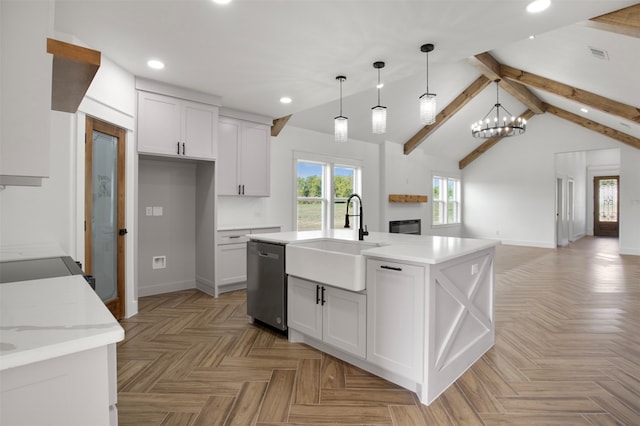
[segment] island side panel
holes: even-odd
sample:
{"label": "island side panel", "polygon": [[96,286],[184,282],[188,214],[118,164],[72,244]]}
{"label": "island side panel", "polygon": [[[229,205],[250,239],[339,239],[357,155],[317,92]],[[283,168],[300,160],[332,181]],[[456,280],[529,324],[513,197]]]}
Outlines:
{"label": "island side panel", "polygon": [[439,264],[431,265],[427,286],[425,306],[428,314],[425,355],[425,385],[420,396],[423,403],[429,404],[457,379],[488,350],[493,346],[495,337],[494,292],[495,270],[494,272],[495,246]]}

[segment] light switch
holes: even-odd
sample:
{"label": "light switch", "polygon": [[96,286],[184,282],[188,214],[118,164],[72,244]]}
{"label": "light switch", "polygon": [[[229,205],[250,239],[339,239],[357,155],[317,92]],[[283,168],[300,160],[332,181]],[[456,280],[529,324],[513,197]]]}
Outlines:
{"label": "light switch", "polygon": [[153,216],[162,216],[163,214],[163,207],[159,206],[153,206]]}
{"label": "light switch", "polygon": [[153,214],[153,208],[151,206],[147,206],[146,209],[146,216],[152,216]]}

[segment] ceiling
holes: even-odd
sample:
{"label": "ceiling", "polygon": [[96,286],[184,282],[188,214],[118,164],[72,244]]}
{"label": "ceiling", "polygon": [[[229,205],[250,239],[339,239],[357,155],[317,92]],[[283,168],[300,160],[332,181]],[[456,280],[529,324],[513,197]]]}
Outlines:
{"label": "ceiling", "polygon": [[[480,75],[465,59],[488,50],[500,62],[637,107],[640,97],[640,39],[586,27],[585,20],[635,4],[632,0],[554,0],[549,10],[533,15],[525,11],[528,0],[236,0],[224,6],[205,0],[55,0],[55,31],[72,36],[100,52],[132,74],[221,96],[223,106],[276,118],[291,114],[290,125],[333,134],[333,117],[339,113],[337,75],[347,75],[343,88],[343,111],[349,119],[349,138],[363,141],[404,143],[422,127],[417,119],[418,98],[425,90],[425,54],[418,49],[424,43],[435,43],[435,50],[429,54],[429,90],[437,94],[439,111]],[[422,150],[459,161],[481,143],[469,135],[469,125],[486,114],[495,101],[495,88],[492,84],[421,145]],[[387,134],[374,136],[370,130],[370,108],[376,104],[376,72],[371,63],[383,60],[381,103],[388,107]],[[591,110],[589,118],[639,138],[640,124]],[[532,89],[541,100],[580,115],[579,105],[554,95]],[[500,101],[511,112],[518,115],[527,108],[501,90]],[[147,59],[160,58],[167,66],[159,71],[147,68]],[[608,61],[591,56],[589,47],[608,51]],[[278,101],[284,95],[294,100],[286,106]]]}

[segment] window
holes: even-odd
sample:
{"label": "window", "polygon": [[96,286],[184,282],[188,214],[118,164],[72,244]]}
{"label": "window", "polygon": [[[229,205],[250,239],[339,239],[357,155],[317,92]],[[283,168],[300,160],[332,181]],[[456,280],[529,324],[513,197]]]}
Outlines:
{"label": "window", "polygon": [[346,165],[329,162],[321,162],[302,160],[297,160],[296,168],[297,194],[296,214],[298,231],[313,230],[323,230],[331,228],[342,228],[344,224],[344,215],[346,211],[346,202],[351,193],[359,193],[360,168],[356,166]]}
{"label": "window", "polygon": [[461,223],[460,180],[455,178],[436,176],[433,177],[433,210],[432,223],[434,226],[455,224]]}

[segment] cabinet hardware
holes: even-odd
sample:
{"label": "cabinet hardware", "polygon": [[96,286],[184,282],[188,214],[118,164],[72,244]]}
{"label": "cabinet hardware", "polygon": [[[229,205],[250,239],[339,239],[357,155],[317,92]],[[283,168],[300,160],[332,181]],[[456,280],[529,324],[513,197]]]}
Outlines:
{"label": "cabinet hardware", "polygon": [[177,154],[180,155],[180,144],[178,140],[177,145]]}
{"label": "cabinet hardware", "polygon": [[243,183],[242,188],[242,195],[246,194],[245,193],[245,186]]}
{"label": "cabinet hardware", "polygon": [[126,228],[122,228],[124,229],[119,229],[119,233],[117,233],[121,236],[123,236],[127,234],[128,232]]}
{"label": "cabinet hardware", "polygon": [[182,154],[185,155],[186,155],[185,144],[183,141],[182,146],[182,152],[183,150]]}
{"label": "cabinet hardware", "polygon": [[321,304],[323,307],[326,302],[325,297],[325,290],[326,290],[324,286],[322,286],[322,297]]}
{"label": "cabinet hardware", "polygon": [[242,237],[239,235],[235,235],[233,236],[229,236],[230,239],[237,239]]}
{"label": "cabinet hardware", "polygon": [[320,286],[318,285],[316,285],[316,304],[319,304],[320,302]]}
{"label": "cabinet hardware", "polygon": [[241,195],[241,185],[238,185],[238,195]]}
{"label": "cabinet hardware", "polygon": [[380,268],[383,269],[391,270],[396,271],[402,271],[402,268],[398,267],[394,267],[385,265],[381,265]]}

